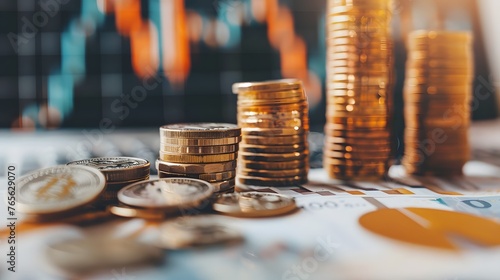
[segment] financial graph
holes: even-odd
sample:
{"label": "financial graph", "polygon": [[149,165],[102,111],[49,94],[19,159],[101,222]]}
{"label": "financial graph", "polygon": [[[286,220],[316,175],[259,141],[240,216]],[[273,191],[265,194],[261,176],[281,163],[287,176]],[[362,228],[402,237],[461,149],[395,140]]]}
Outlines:
{"label": "financial graph", "polygon": [[[253,40],[250,52],[263,59],[273,56],[272,62],[264,67],[268,74],[255,75],[256,79],[266,76],[270,78],[301,78],[306,85],[310,103],[314,106],[320,103],[322,88],[321,81],[324,74],[321,43],[322,20],[321,13],[323,3],[316,1],[306,12],[308,20],[313,19],[317,23],[305,28],[296,24],[297,13],[301,15],[303,4],[281,2],[277,0],[217,0],[213,1],[157,0],[135,0],[45,1],[37,2],[28,0],[15,3],[3,8],[18,19],[16,32],[9,32],[7,37],[18,58],[14,63],[22,69],[24,64],[35,64],[35,69],[12,71],[10,75],[18,75],[19,93],[18,107],[19,117],[5,125],[12,127],[58,127],[79,110],[82,103],[79,99],[97,100],[103,97],[99,115],[115,113],[123,107],[110,105],[106,98],[116,99],[134,93],[132,85],[127,85],[127,80],[135,80],[139,85],[148,79],[163,79],[160,86],[144,93],[153,98],[166,95],[188,94],[189,88],[186,84],[192,82],[197,73],[203,74],[205,68],[219,72],[220,85],[215,88],[206,87],[206,91],[229,93],[231,84],[242,80],[246,74],[237,64],[242,64],[242,45],[249,40]],[[230,67],[207,65],[196,61],[198,56],[214,54],[233,56],[227,60]],[[255,27],[261,27],[263,33],[255,35],[245,41],[244,32]],[[45,44],[45,38],[52,39],[50,44]],[[260,70],[249,64],[250,69]],[[42,63],[43,70],[36,69]]]}

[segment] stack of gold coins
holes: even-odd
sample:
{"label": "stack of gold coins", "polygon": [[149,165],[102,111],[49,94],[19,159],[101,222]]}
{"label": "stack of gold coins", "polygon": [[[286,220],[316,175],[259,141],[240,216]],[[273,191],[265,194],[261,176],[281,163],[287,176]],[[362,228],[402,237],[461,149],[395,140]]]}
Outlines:
{"label": "stack of gold coins", "polygon": [[328,0],[327,9],[327,111],[326,115],[327,121],[325,128],[324,167],[332,178],[345,180],[358,179],[378,179],[384,176],[387,170],[391,153],[391,100],[393,61],[390,28],[392,2],[388,0]]}
{"label": "stack of gold coins", "polygon": [[306,182],[309,168],[309,153],[307,139],[309,130],[308,103],[301,80],[286,79],[274,81],[239,83],[233,85],[233,92],[238,94],[238,123],[242,130],[242,142],[240,146],[238,174],[239,183],[246,185],[265,186],[284,186],[302,184]]}
{"label": "stack of gold coins", "polygon": [[406,79],[404,92],[405,106],[405,154],[403,163],[409,173],[416,174],[455,175],[462,173],[462,168],[469,158],[470,152],[468,137],[468,129],[470,122],[470,108],[469,103],[472,96],[473,66],[472,37],[470,33],[466,32],[432,31],[413,31],[409,37],[409,57],[407,63]]}
{"label": "stack of gold coins", "polygon": [[237,125],[231,124],[207,123],[197,123],[193,124],[178,124],[162,126],[160,129],[161,145],[159,158],[156,164],[160,178],[173,177],[186,177],[203,180],[212,184],[215,188],[216,192],[230,192],[234,191],[239,144],[241,140],[241,130]]}
{"label": "stack of gold coins", "polygon": [[102,206],[106,206],[118,202],[117,197],[118,191],[127,185],[146,180],[148,180],[150,176],[150,162],[144,159],[128,157],[101,157],[75,161],[67,163],[67,165],[81,165],[96,168],[103,173],[106,179],[106,186],[104,192],[100,194],[99,198],[95,205]]}

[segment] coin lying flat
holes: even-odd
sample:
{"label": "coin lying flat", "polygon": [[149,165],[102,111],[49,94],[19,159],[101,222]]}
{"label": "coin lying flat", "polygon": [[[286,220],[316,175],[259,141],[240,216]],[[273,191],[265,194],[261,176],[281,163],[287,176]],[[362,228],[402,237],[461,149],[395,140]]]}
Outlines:
{"label": "coin lying flat", "polygon": [[243,217],[267,217],[276,216],[288,213],[297,209],[295,201],[293,198],[281,195],[271,193],[251,192],[241,193],[225,194],[218,197],[213,206],[214,210],[220,213],[232,216]]}
{"label": "coin lying flat", "polygon": [[107,209],[108,212],[113,214],[117,216],[128,218],[140,218],[150,220],[164,220],[167,216],[166,212],[156,209],[152,209],[136,208],[125,205],[121,205],[109,206]]}
{"label": "coin lying flat", "polygon": [[127,239],[106,238],[100,237],[95,237],[91,238],[72,239],[59,242],[48,246],[46,250],[46,254],[51,262],[62,269],[78,272],[86,272],[94,270],[117,267],[120,268],[135,265],[157,263],[163,258],[163,254],[162,250],[153,246]]}
{"label": "coin lying flat", "polygon": [[187,124],[181,124],[165,125],[160,128],[160,134],[162,138],[222,138],[239,137],[241,134],[241,130],[238,126],[233,124],[213,123],[189,123]]}
{"label": "coin lying flat", "polygon": [[41,169],[21,177],[17,183],[17,210],[24,213],[31,214],[52,214],[60,212],[68,211],[87,204],[95,200],[104,189],[106,181],[104,175],[98,170],[94,168],[83,166],[57,166],[49,168]]}
{"label": "coin lying flat", "polygon": [[168,249],[177,249],[198,247],[225,244],[242,242],[243,238],[241,233],[227,226],[221,222],[221,217],[208,215],[203,216],[183,217],[163,223],[160,227],[160,247]]}
{"label": "coin lying flat", "polygon": [[198,205],[211,196],[214,191],[214,187],[208,182],[196,179],[186,178],[163,178],[161,179],[142,182],[130,185],[120,190],[118,197],[119,201],[125,204],[137,207],[151,208],[172,209],[172,210],[193,207]]}
{"label": "coin lying flat", "polygon": [[67,163],[67,165],[79,165],[93,167],[99,169],[105,176],[107,182],[119,182],[135,180],[149,176],[150,168],[150,162],[144,159],[128,157],[101,157],[75,161]]}
{"label": "coin lying flat", "polygon": [[234,171],[237,165],[237,161],[235,160],[224,162],[205,164],[191,164],[175,163],[163,161],[159,159],[156,163],[157,170],[160,172],[188,174],[200,174],[217,173],[230,171]]}

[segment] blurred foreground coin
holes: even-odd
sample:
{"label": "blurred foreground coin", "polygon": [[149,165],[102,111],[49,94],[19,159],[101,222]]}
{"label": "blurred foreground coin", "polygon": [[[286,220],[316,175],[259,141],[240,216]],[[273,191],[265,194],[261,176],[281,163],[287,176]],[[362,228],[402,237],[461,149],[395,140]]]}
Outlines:
{"label": "blurred foreground coin", "polygon": [[127,239],[99,238],[95,238],[75,239],[67,240],[50,245],[47,248],[46,253],[51,262],[62,269],[75,272],[91,272],[89,271],[109,268],[120,268],[128,266],[155,263],[159,262],[163,257],[163,252],[159,249],[150,245]]}
{"label": "blurred foreground coin", "polygon": [[242,235],[238,231],[228,227],[223,223],[221,217],[207,215],[203,216],[183,217],[164,223],[160,226],[160,246],[169,249],[177,249],[197,247],[241,242],[243,239]]}
{"label": "blurred foreground coin", "polygon": [[17,210],[22,213],[44,215],[65,212],[90,203],[94,201],[101,193],[104,190],[106,181],[104,175],[98,170],[94,168],[83,166],[57,166],[38,170],[21,177],[17,183]]}

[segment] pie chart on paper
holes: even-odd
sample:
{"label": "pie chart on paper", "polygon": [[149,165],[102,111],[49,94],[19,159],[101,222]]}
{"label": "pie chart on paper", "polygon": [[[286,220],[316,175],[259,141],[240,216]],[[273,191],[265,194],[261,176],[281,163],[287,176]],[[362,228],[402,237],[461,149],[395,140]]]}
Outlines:
{"label": "pie chart on paper", "polygon": [[465,213],[425,208],[404,208],[392,209],[384,208],[366,214],[359,218],[359,222],[362,226],[369,231],[388,238],[413,244],[451,250],[460,250],[460,246],[454,242],[453,237],[459,237],[475,244],[485,247],[489,247],[500,246],[500,223],[494,221],[486,218]]}

